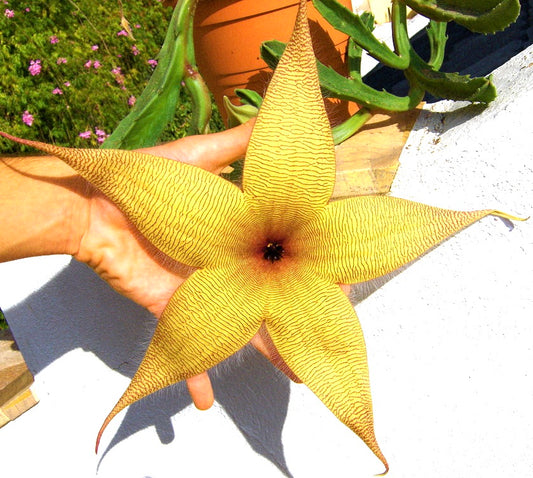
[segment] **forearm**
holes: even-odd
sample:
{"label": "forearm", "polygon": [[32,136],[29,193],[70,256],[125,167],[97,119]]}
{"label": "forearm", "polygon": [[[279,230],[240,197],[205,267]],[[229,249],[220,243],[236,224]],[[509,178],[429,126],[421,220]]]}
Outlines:
{"label": "forearm", "polygon": [[0,158],[0,225],[1,229],[0,240],[0,262],[26,257],[53,254],[75,254],[79,244],[86,200],[83,194],[87,187],[85,182],[69,167],[56,157],[31,157]]}

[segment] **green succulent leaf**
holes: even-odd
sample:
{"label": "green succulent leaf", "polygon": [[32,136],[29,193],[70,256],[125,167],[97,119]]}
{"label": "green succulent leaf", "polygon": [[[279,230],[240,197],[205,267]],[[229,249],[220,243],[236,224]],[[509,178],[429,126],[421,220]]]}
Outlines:
{"label": "green succulent leaf", "polygon": [[398,55],[389,48],[385,43],[381,42],[372,34],[372,30],[367,25],[369,19],[353,13],[335,0],[313,0],[314,6],[325,19],[338,30],[353,38],[355,42],[368,52],[372,56],[387,66],[398,69],[406,69],[409,65],[409,58]]}
{"label": "green succulent leaf", "polygon": [[415,107],[422,101],[424,95],[424,91],[415,81],[411,82],[411,88],[407,96],[399,97],[384,90],[380,91],[373,88],[358,80],[346,78],[336,72],[331,68],[317,62],[321,88],[327,95],[346,100],[353,101],[372,110],[377,109],[383,109],[388,111],[397,112],[406,111]]}
{"label": "green succulent leaf", "polygon": [[235,92],[243,104],[253,106],[257,108],[261,106],[263,99],[261,95],[254,90],[246,89],[236,89]]}
{"label": "green succulent leaf", "polygon": [[504,29],[516,20],[520,11],[520,4],[519,0],[404,0],[405,4],[425,16],[438,21],[454,21],[474,32],[485,33],[493,33]]}
{"label": "green succulent leaf", "polygon": [[362,108],[344,122],[332,128],[332,132],[334,144],[337,145],[341,143],[349,138],[353,135],[371,118],[372,114],[368,108]]}
{"label": "green succulent leaf", "polygon": [[[166,126],[173,118],[178,100],[181,86],[186,71],[188,31],[192,22],[192,16],[195,0],[183,0],[175,9],[162,47],[158,57],[158,64],[147,85],[130,113],[122,120],[114,131],[103,144],[103,148],[135,149],[154,145]],[[191,89],[196,86],[190,85]]]}
{"label": "green succulent leaf", "polygon": [[[363,51],[360,45],[357,44],[352,37],[349,37],[347,46],[346,61],[350,78],[361,79],[361,63]],[[368,30],[373,31],[375,22],[374,17],[371,13],[365,12],[360,15],[360,18]]]}
{"label": "green succulent leaf", "polygon": [[446,22],[439,22],[432,20],[426,30],[429,39],[431,55],[428,64],[436,70],[440,69],[444,60],[445,46],[448,38],[446,34],[447,24]]}
{"label": "green succulent leaf", "polygon": [[209,90],[203,79],[195,67],[191,65],[187,65],[187,73],[183,82],[186,89],[190,96],[193,105],[191,123],[189,130],[191,134],[205,134],[209,133],[209,122],[211,118],[211,100]]}
{"label": "green succulent leaf", "polygon": [[223,99],[225,109],[227,113],[228,119],[228,127],[234,127],[244,123],[250,119],[257,116],[258,112],[258,107],[253,106],[248,104],[240,105],[234,105],[226,95]]}
{"label": "green succulent leaf", "polygon": [[[196,63],[192,22],[196,2],[194,2],[190,8],[186,8],[183,18],[182,28],[186,32],[187,38],[184,46],[186,49],[185,68],[183,84],[190,96],[192,103],[192,114],[191,123],[189,129],[190,134],[205,134],[209,133],[209,122],[211,118],[212,109],[210,92],[198,70]],[[179,9],[184,7],[175,7]]]}
{"label": "green succulent leaf", "polygon": [[410,81],[414,81],[428,92],[435,96],[453,100],[486,103],[493,101],[496,97],[497,93],[491,77],[478,77],[472,78],[468,75],[461,75],[457,73],[447,73],[438,71],[413,53],[412,56],[412,64],[414,65],[405,72],[406,76]]}
{"label": "green succulent leaf", "polygon": [[[370,109],[382,109],[390,111],[405,111],[417,106],[423,97],[424,91],[413,82],[412,87],[407,96],[403,97],[399,97],[385,91],[379,91],[363,83],[360,78],[347,78],[339,74],[332,69],[317,61],[317,65],[321,89],[326,95],[341,99],[352,101]],[[261,55],[264,60],[271,68],[275,68],[285,48],[285,44],[276,40],[262,43],[261,51]]]}

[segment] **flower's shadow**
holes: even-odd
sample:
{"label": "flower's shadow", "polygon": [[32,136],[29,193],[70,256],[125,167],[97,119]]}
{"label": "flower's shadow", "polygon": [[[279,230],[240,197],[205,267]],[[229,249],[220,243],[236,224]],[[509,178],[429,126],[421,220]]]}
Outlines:
{"label": "flower's shadow", "polygon": [[[86,266],[72,259],[71,263],[40,289],[6,312],[10,327],[32,373],[36,374],[64,355],[76,349],[82,349],[95,355],[109,367],[131,378],[141,360],[156,322],[145,309],[118,295]],[[290,392],[289,380],[249,346],[236,357],[230,358],[210,373],[217,401],[233,421],[255,452],[267,458],[287,476],[291,476],[285,461],[281,435],[287,412]],[[184,384],[177,384],[129,407],[121,424],[102,456],[101,461],[114,446],[140,430],[154,426],[162,444],[172,443],[175,435],[171,419],[192,403]],[[109,396],[110,407],[118,397]]]}
{"label": "flower's shadow", "polygon": [[[79,349],[92,353],[109,367],[131,378],[140,363],[155,326],[156,321],[146,310],[116,293],[87,266],[73,260],[64,269],[40,289],[6,312],[10,327],[32,373],[36,374],[69,352]],[[290,393],[290,384],[288,379],[249,345],[243,351],[220,364],[210,374],[217,401],[245,438],[255,452],[271,461],[285,476],[292,476],[287,466],[281,436],[287,413]],[[184,383],[179,383],[129,406],[120,425],[98,462],[103,463],[107,454],[115,446],[141,430],[153,426],[162,444],[171,443],[176,437],[171,418],[192,404]],[[351,303],[358,304],[402,270],[352,287],[350,297]],[[109,396],[110,406],[118,397]]]}

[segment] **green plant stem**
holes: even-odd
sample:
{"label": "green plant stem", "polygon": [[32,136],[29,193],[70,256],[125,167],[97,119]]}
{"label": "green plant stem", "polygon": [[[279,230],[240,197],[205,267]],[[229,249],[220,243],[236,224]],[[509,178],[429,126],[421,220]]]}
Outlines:
{"label": "green plant stem", "polygon": [[352,12],[340,4],[335,0],[313,0],[314,6],[328,22],[338,30],[349,36],[372,56],[385,65],[393,68],[403,70],[409,66],[409,56],[405,57],[392,51],[386,44],[377,40],[360,16]]}
{"label": "green plant stem", "polygon": [[371,118],[372,114],[370,110],[366,108],[362,108],[349,118],[345,121],[339,125],[335,126],[332,130],[334,144],[337,145],[343,142],[349,138],[354,134]]}

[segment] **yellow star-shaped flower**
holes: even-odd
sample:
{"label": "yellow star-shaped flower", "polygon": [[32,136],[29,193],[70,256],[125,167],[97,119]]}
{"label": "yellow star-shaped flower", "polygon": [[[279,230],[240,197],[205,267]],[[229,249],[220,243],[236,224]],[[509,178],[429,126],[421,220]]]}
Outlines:
{"label": "yellow star-shaped flower", "polygon": [[388,464],[375,439],[365,344],[362,331],[352,306],[337,284],[367,281],[401,267],[454,233],[489,214],[514,218],[498,211],[453,212],[391,197],[369,196],[330,202],[335,176],[335,155],[331,132],[321,96],[305,10],[307,2],[301,1],[294,33],[271,81],[245,157],[242,190],[221,178],[193,166],[145,154],[115,150],[83,150],[63,148],[6,136],[60,157],[117,204],[151,243],[175,260],[197,268],[190,278],[175,292],[160,319],[145,356],[125,393],[105,420],[97,440],[111,419],[128,405],[156,391],[211,368],[246,345],[264,323],[285,363],[326,405],[343,422],[363,440],[388,469]]}

